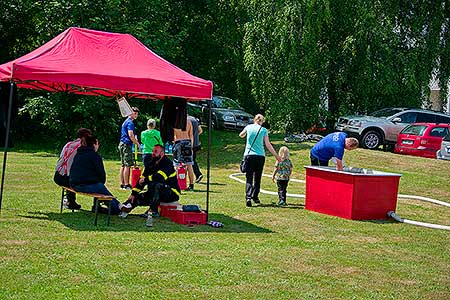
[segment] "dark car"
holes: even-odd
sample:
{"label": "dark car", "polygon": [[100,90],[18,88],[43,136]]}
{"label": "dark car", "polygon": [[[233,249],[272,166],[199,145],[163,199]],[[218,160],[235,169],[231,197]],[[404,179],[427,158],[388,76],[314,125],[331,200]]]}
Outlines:
{"label": "dark car", "polygon": [[[212,112],[212,122],[213,128],[219,129],[223,128],[228,129],[241,129],[248,125],[253,123],[253,115],[246,112],[243,109],[237,102],[230,98],[219,96],[213,96],[211,104]],[[188,113],[193,116],[199,119],[201,123],[207,123],[208,117],[208,100],[203,100],[201,101],[187,102],[188,108]]]}

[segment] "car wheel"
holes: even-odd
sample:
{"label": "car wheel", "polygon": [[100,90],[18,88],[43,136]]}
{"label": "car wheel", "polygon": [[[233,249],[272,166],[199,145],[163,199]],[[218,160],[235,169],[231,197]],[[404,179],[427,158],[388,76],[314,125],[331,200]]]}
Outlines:
{"label": "car wheel", "polygon": [[379,147],[382,143],[382,139],[380,133],[377,132],[372,130],[373,131],[369,131],[364,134],[362,140],[362,145],[364,148],[371,149],[375,149]]}

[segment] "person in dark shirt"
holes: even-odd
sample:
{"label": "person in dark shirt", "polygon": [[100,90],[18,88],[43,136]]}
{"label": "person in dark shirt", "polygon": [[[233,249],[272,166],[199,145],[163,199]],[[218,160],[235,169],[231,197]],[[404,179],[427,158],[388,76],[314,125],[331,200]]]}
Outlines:
{"label": "person in dark shirt", "polygon": [[[181,193],[179,187],[175,169],[172,162],[164,153],[164,147],[161,145],[155,145],[152,151],[152,158],[148,166],[145,168],[141,178],[133,189],[132,192],[127,201],[120,205],[122,213],[119,215],[123,218],[125,218],[131,210],[138,206],[144,206],[149,205],[150,209],[149,213],[155,217],[159,216],[158,211],[158,207],[160,202],[168,203],[178,201]],[[147,190],[143,189],[147,186]]]}
{"label": "person in dark shirt", "polygon": [[[81,138],[81,145],[78,149],[73,161],[70,173],[70,186],[79,192],[92,193],[96,193],[106,195],[112,195],[106,187],[105,185],[106,179],[106,175],[102,158],[97,152],[99,147],[98,139],[91,135]],[[114,198],[114,199],[110,201],[111,209],[111,213],[116,214],[120,213],[119,204],[120,204],[118,200]]]}

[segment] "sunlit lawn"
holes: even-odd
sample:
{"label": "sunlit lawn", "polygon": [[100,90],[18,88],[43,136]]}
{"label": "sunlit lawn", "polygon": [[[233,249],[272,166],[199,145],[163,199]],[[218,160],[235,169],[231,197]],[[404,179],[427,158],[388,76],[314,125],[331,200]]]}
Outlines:
{"label": "sunlit lawn", "polygon": [[[189,227],[175,224],[164,218],[156,220],[152,229],[145,227],[143,218],[136,215],[145,209],[139,209],[125,220],[113,217],[108,228],[105,215],[100,217],[98,227],[93,226],[94,215],[90,211],[93,199],[78,197],[84,209],[78,212],[65,211],[59,214],[60,190],[52,181],[56,156],[45,152],[9,152],[0,222],[0,299],[450,299],[450,232],[385,221],[352,221],[304,210],[304,199],[288,199],[289,206],[282,208],[275,207],[277,196],[261,195],[262,206],[245,208],[244,185],[228,178],[230,174],[238,172],[238,166],[243,150],[243,142],[235,132],[213,132],[210,205],[210,219],[224,223],[224,228],[201,226]],[[345,154],[346,165],[401,173],[400,193],[431,197],[450,203],[450,162],[359,149]],[[449,208],[411,200],[399,200],[397,210],[401,217],[450,226]],[[305,179],[304,165],[309,164],[309,150],[312,144],[289,145],[295,169],[293,178]],[[122,201],[129,195],[118,188],[119,161],[105,160],[109,189]],[[206,180],[196,186],[197,191],[184,193],[181,203],[205,205]],[[305,188],[303,183],[291,183],[287,192],[304,194]],[[268,178],[263,178],[263,189],[275,191],[277,186]],[[271,174],[274,158],[268,155],[264,173]],[[206,176],[206,150],[199,160]],[[280,136],[271,136],[277,149],[282,144]]]}

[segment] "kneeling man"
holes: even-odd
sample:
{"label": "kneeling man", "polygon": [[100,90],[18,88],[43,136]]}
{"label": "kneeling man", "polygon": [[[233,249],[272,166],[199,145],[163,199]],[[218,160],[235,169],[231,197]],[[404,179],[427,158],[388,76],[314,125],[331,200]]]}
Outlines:
{"label": "kneeling man", "polygon": [[[124,219],[132,209],[138,206],[145,206],[149,205],[150,209],[149,214],[151,214],[155,217],[159,216],[158,209],[160,202],[168,203],[178,201],[180,194],[180,190],[177,179],[176,172],[174,168],[173,163],[164,153],[164,147],[161,145],[155,145],[152,151],[152,157],[150,162],[144,170],[140,179],[136,185],[132,190],[132,192],[127,201],[120,205],[120,208],[122,212],[120,216]],[[145,186],[148,189],[144,190]]]}

